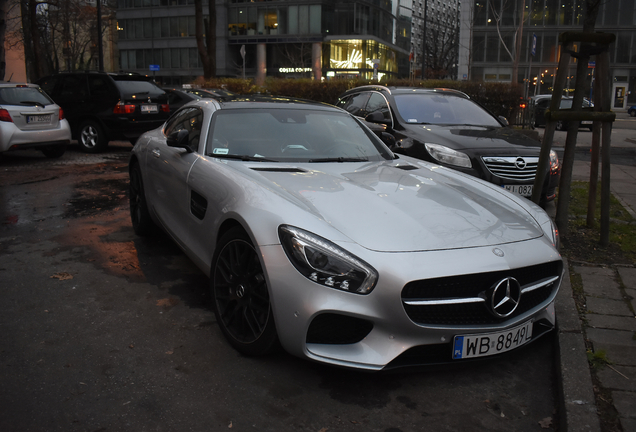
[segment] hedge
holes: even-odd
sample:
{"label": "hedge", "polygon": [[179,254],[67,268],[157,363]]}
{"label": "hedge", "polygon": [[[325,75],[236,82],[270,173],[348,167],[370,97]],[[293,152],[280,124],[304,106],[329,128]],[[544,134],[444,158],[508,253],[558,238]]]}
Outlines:
{"label": "hedge", "polygon": [[[193,84],[205,88],[223,88],[241,94],[265,93],[273,95],[295,97],[333,104],[337,102],[338,96],[347,90],[361,85],[376,84],[376,82],[365,80],[354,80],[336,79],[325,81],[319,81],[308,79],[295,79],[267,78],[264,87],[257,86],[252,79],[224,78],[219,78],[206,81],[200,80]],[[449,88],[461,91],[484,106],[496,115],[501,115],[509,119],[515,115],[523,95],[523,87],[519,85],[513,85],[509,83],[490,83],[467,81],[437,80],[416,81],[412,82],[408,80],[390,80],[380,85],[393,86],[406,86],[428,88]]]}

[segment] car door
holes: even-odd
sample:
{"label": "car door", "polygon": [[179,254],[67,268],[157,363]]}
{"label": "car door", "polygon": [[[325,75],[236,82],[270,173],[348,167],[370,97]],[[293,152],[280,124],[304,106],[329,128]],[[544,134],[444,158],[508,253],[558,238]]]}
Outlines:
{"label": "car door", "polygon": [[348,112],[355,116],[363,117],[363,110],[369,97],[369,92],[364,92],[355,94],[351,95],[347,95],[338,101],[337,106],[344,109]]}
{"label": "car door", "polygon": [[[148,149],[148,179],[146,188],[150,196],[150,201],[163,226],[182,246],[186,246],[188,242],[188,225],[192,217],[191,203],[187,183],[188,174],[199,158],[198,145],[203,124],[203,111],[198,107],[188,107],[180,109],[169,121],[164,130],[162,139],[150,141]],[[169,135],[182,130],[188,130],[188,142],[192,150],[167,146],[166,140]]]}
{"label": "car door", "polygon": [[85,113],[90,112],[87,105],[88,91],[86,76],[85,74],[71,74],[58,77],[60,81],[56,89],[56,93],[53,97],[56,103],[61,106],[72,128],[79,126],[78,121]]}

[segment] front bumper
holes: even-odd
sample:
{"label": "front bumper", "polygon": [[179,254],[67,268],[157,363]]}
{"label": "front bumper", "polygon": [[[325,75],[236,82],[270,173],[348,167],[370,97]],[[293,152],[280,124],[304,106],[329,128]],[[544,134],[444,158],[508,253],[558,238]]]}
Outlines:
{"label": "front bumper", "polygon": [[[420,364],[430,364],[452,362],[452,344],[455,336],[504,331],[532,319],[534,324],[533,340],[553,327],[555,322],[553,302],[561,282],[561,273],[548,297],[532,308],[509,318],[490,323],[442,324],[417,324],[407,315],[401,296],[402,289],[408,282],[432,278],[443,278],[461,273],[467,275],[488,272],[501,272],[551,261],[560,261],[558,254],[543,237],[515,244],[497,246],[504,251],[504,258],[491,253],[492,247],[427,252],[386,254],[359,250],[352,251],[376,268],[380,276],[377,285],[369,295],[359,295],[337,290],[310,282],[292,267],[280,246],[268,246],[262,248],[271,294],[272,308],[280,341],[284,348],[292,354],[320,362],[347,367],[374,370]],[[324,338],[326,329],[322,327],[322,339],[316,336],[316,323],[323,315],[343,317],[330,330],[334,335],[333,339]]]}

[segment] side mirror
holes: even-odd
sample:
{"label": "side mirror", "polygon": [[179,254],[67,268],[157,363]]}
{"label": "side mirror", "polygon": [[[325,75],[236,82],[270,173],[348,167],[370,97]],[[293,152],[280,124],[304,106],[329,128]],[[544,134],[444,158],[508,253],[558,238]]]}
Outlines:
{"label": "side mirror", "polygon": [[167,145],[171,147],[187,149],[188,153],[193,152],[193,151],[189,145],[189,131],[182,128],[181,130],[170,133],[167,138]]}
{"label": "side mirror", "polygon": [[378,111],[376,111],[369,114],[365,117],[365,121],[375,123],[387,123],[382,113]]}
{"label": "side mirror", "polygon": [[499,116],[498,118],[504,125],[505,126],[509,126],[509,123],[507,119],[503,116]]}

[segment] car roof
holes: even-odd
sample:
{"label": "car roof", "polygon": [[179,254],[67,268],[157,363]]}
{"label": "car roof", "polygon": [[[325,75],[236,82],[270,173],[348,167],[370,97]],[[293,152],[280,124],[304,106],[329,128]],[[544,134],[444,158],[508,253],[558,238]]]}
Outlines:
{"label": "car roof", "polygon": [[398,94],[408,94],[412,93],[419,94],[428,94],[441,93],[469,99],[471,98],[465,93],[458,90],[447,88],[433,88],[411,87],[393,86],[389,87],[380,85],[366,85],[347,90],[341,97],[346,95],[353,94],[363,91],[375,91],[382,92],[393,95]]}
{"label": "car roof", "polygon": [[332,105],[326,103],[291,97],[283,96],[257,95],[236,95],[226,97],[222,99],[207,99],[216,101],[222,109],[260,108],[267,109],[293,108],[296,109],[308,109],[339,112],[344,112],[343,110]]}

